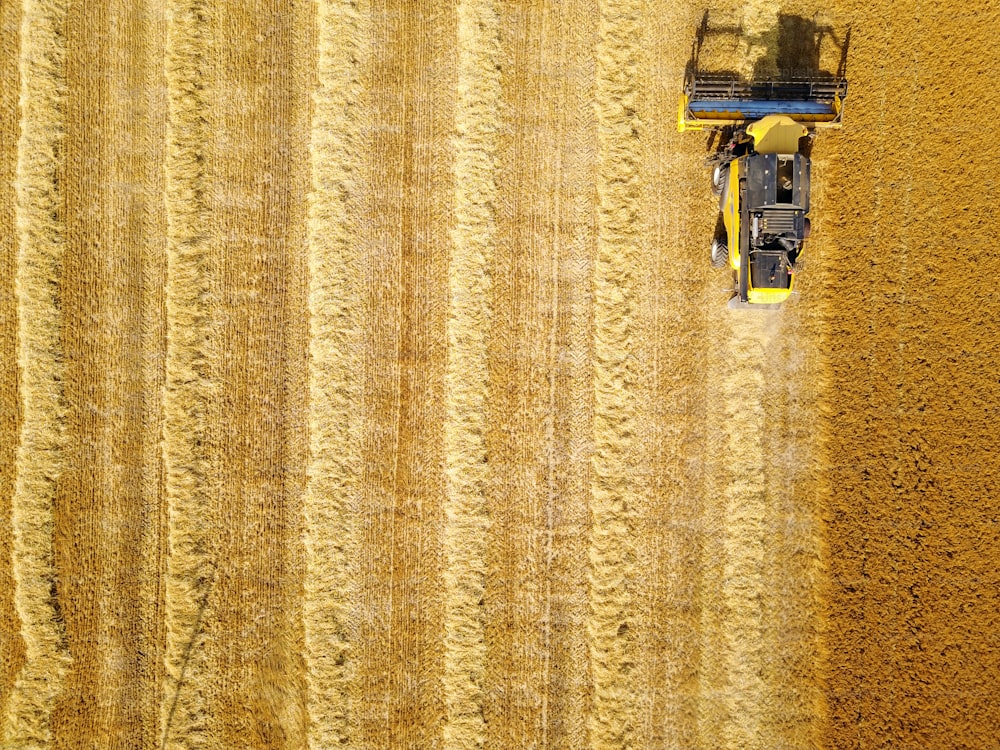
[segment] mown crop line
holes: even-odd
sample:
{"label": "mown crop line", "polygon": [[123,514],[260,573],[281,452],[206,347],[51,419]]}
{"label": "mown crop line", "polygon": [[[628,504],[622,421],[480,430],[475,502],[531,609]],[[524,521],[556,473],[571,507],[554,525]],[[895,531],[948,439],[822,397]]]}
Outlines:
{"label": "mown crop line", "polygon": [[724,401],[728,447],[726,454],[734,467],[727,478],[722,507],[725,520],[720,551],[722,575],[721,602],[726,618],[724,648],[719,651],[728,688],[723,696],[724,712],[719,727],[723,744],[727,748],[747,747],[770,742],[764,722],[765,711],[769,710],[763,647],[765,613],[762,608],[766,596],[764,579],[767,488],[764,481],[763,436],[766,415],[763,406],[764,375],[759,362],[761,351],[759,343],[765,334],[762,319],[733,320],[727,348],[732,365],[722,378],[722,397]]}
{"label": "mown crop line", "polygon": [[65,436],[64,359],[61,343],[60,280],[66,235],[58,177],[64,132],[66,87],[64,26],[68,8],[67,0],[26,0],[21,18],[20,79],[21,127],[18,151],[15,212],[19,250],[15,274],[18,314],[18,365],[22,412],[11,512],[14,600],[25,648],[25,660],[6,699],[6,714],[0,718],[0,734],[5,747],[45,746],[51,742],[51,711],[71,662],[59,605],[54,553],[54,508],[58,479],[63,469]]}
{"label": "mown crop line", "polygon": [[177,706],[179,697],[187,675],[187,671],[197,638],[202,633],[205,614],[208,607],[208,600],[214,585],[214,575],[210,584],[204,600],[199,608],[192,630],[191,636],[184,647],[180,670],[166,716],[162,732],[161,749],[166,747]]}
{"label": "mown crop line", "polygon": [[499,65],[499,16],[492,0],[462,0],[457,6],[458,71],[458,99],[455,118],[455,207],[451,268],[449,276],[450,306],[447,327],[447,344],[445,453],[446,457],[445,548],[447,552],[445,624],[444,684],[446,719],[443,742],[446,748],[482,747],[486,741],[483,708],[486,647],[484,609],[487,508],[486,488],[487,336],[491,322],[489,273],[497,229],[495,216],[498,193],[495,170],[498,135],[496,131],[501,93]]}
{"label": "mown crop line", "polygon": [[638,695],[629,682],[638,662],[633,592],[638,557],[634,539],[641,490],[631,473],[639,425],[637,391],[640,386],[634,350],[637,324],[637,288],[639,281],[639,201],[638,168],[641,152],[638,76],[642,3],[637,0],[609,0],[600,4],[596,105],[600,159],[597,259],[594,268],[594,452],[592,457],[589,597],[591,609],[588,625],[593,693],[588,729],[592,747],[625,747],[636,743],[640,725]]}
{"label": "mown crop line", "polygon": [[363,471],[359,436],[362,395],[360,334],[362,313],[358,205],[363,190],[361,170],[370,148],[365,133],[370,117],[363,100],[362,72],[368,62],[371,15],[368,3],[349,0],[323,0],[317,6],[317,87],[313,101],[311,168],[312,178],[308,217],[310,334],[309,339],[309,468],[304,501],[306,560],[303,619],[305,628],[308,740],[310,748],[324,748],[352,742],[358,733],[356,667],[352,649],[355,634],[350,615],[359,594],[353,568],[358,542],[354,516]]}
{"label": "mown crop line", "polygon": [[165,675],[160,700],[160,743],[165,748],[199,744],[208,737],[207,678],[203,662],[204,623],[211,611],[210,599],[217,568],[212,533],[219,493],[210,422],[216,406],[214,323],[218,273],[213,230],[209,222],[209,149],[211,134],[211,34],[214,5],[212,0],[175,0],[169,5],[165,72],[169,110],[165,167],[167,246],[165,377],[161,447],[163,455],[168,538],[164,581]]}

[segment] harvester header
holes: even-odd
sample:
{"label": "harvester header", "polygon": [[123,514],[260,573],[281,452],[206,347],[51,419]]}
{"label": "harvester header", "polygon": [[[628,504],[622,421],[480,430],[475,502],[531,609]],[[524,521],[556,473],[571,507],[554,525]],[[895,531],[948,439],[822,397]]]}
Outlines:
{"label": "harvester header", "polygon": [[840,128],[848,82],[842,77],[828,75],[796,80],[743,80],[733,74],[692,75],[687,75],[679,107],[678,130],[723,131],[716,152],[705,161],[712,170],[712,188],[719,201],[719,215],[710,254],[712,266],[731,269],[734,283],[729,307],[767,309],[779,306],[792,294],[798,265],[811,230],[809,197],[810,183],[810,144],[817,128]]}
{"label": "harvester header", "polygon": [[680,102],[678,117],[678,131],[718,129],[729,126],[742,126],[770,115],[784,115],[809,128],[839,128],[841,124],[843,102],[847,95],[847,82],[845,78],[829,77],[801,78],[778,80],[744,80],[734,74],[701,74],[694,72],[687,76]]}

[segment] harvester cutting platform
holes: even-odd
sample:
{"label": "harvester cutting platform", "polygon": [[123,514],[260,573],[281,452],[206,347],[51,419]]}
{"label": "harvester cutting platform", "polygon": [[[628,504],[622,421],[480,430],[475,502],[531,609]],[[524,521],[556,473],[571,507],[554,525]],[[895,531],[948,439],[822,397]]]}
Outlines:
{"label": "harvester cutting platform", "polygon": [[817,128],[840,128],[848,81],[841,76],[806,79],[745,81],[734,75],[688,73],[687,77],[679,109],[678,130],[717,130],[723,133],[723,146],[707,161],[712,170],[712,189],[719,197],[720,217],[711,249],[712,266],[732,268],[735,292],[729,306],[778,306],[792,294],[796,266],[810,232],[809,205],[810,173],[809,144]]}

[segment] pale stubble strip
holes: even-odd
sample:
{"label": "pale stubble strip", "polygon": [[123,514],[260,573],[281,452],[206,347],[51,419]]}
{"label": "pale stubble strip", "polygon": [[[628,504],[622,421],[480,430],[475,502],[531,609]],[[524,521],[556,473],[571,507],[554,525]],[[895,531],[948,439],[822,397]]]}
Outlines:
{"label": "pale stubble strip", "polygon": [[16,217],[19,246],[15,285],[18,309],[18,363],[23,416],[16,458],[16,473],[11,514],[15,603],[25,647],[25,660],[7,700],[2,739],[5,747],[30,747],[48,744],[51,739],[51,712],[71,662],[58,610],[58,592],[53,560],[54,502],[58,479],[63,467],[64,427],[63,366],[60,335],[59,281],[65,245],[65,228],[58,185],[59,156],[64,138],[65,94],[65,38],[62,33],[67,11],[67,0],[28,0],[24,3],[21,27],[21,130],[17,168]]}
{"label": "pale stubble strip", "polygon": [[484,743],[483,680],[485,655],[483,601],[485,588],[487,511],[486,492],[487,335],[490,324],[490,280],[488,275],[496,234],[496,165],[498,108],[501,88],[497,62],[499,54],[499,18],[492,0],[463,0],[457,8],[459,60],[455,147],[455,222],[449,284],[450,297],[447,330],[446,415],[445,442],[447,481],[445,542],[446,552],[445,658],[443,683],[446,709],[445,748],[481,747]]}
{"label": "pale stubble strip", "polygon": [[722,379],[725,407],[730,473],[724,495],[721,593],[727,620],[723,655],[727,679],[725,721],[722,735],[723,747],[733,750],[774,747],[765,733],[762,723],[767,697],[763,674],[764,596],[765,547],[769,542],[765,524],[768,498],[764,475],[763,437],[765,425],[765,387],[760,340],[764,339],[767,313],[757,313],[755,317],[733,316],[730,342],[726,349],[731,366]]}
{"label": "pale stubble strip", "polygon": [[[3,737],[3,718],[6,714],[6,702],[24,662],[24,643],[20,633],[21,623],[16,609],[13,570],[13,530],[11,524],[11,505],[14,487],[18,440],[21,427],[21,402],[18,367],[17,299],[15,289],[19,243],[16,230],[16,179],[20,128],[19,94],[20,35],[18,31],[0,38],[0,118],[0,130],[5,136],[0,142],[0,632],[7,634],[0,643],[0,737]],[[0,7],[0,27],[20,29],[21,7],[12,3]]]}
{"label": "pale stubble strip", "polygon": [[166,676],[161,706],[162,746],[167,747],[210,747],[206,701],[210,686],[204,663],[204,643],[210,595],[215,576],[212,531],[218,497],[209,434],[210,413],[217,389],[213,381],[212,329],[218,271],[208,207],[207,143],[210,137],[211,32],[214,7],[211,0],[177,0],[169,5],[166,66],[169,106],[166,164],[167,219],[166,354],[166,388],[164,396],[163,454],[166,478],[168,548],[165,575]]}
{"label": "pale stubble strip", "polygon": [[368,151],[361,76],[368,57],[371,20],[368,5],[347,0],[323,0],[317,5],[318,55],[312,134],[312,192],[309,199],[309,300],[310,322],[309,420],[310,461],[304,508],[307,558],[304,607],[309,724],[308,742],[311,748],[333,747],[357,737],[355,668],[352,652],[351,610],[359,596],[353,566],[357,545],[356,517],[358,486],[362,476],[360,427],[363,380],[361,261],[358,238],[361,229],[358,215]]}
{"label": "pale stubble strip", "polygon": [[634,682],[637,655],[635,602],[632,593],[638,572],[634,536],[641,491],[635,459],[640,415],[638,402],[639,372],[633,349],[638,336],[637,306],[641,249],[638,168],[641,153],[638,79],[642,3],[635,0],[609,0],[600,4],[600,39],[597,51],[596,108],[599,150],[597,259],[594,270],[594,449],[591,487],[590,574],[590,613],[588,631],[593,682],[592,710],[589,722],[589,741],[592,748],[624,748],[636,744],[639,708]]}

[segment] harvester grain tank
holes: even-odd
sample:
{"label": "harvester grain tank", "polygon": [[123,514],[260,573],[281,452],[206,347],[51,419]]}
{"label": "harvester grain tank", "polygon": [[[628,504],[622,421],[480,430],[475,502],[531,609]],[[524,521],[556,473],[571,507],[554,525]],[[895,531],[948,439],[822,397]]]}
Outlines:
{"label": "harvester grain tank", "polygon": [[743,80],[736,75],[700,74],[692,71],[686,79],[678,116],[678,130],[718,130],[729,138],[707,162],[712,170],[712,190],[719,196],[720,218],[711,248],[713,266],[732,268],[735,292],[730,304],[734,307],[780,305],[793,291],[796,267],[810,232],[809,206],[810,166],[808,144],[817,129],[841,127],[847,79],[832,76],[789,80]]}

